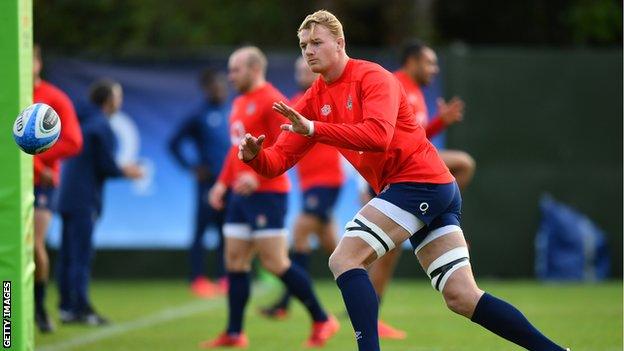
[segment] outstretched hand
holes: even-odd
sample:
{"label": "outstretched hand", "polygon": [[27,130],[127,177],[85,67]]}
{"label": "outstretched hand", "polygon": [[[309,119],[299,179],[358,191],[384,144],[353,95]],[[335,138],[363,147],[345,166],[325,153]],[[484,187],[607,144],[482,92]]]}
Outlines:
{"label": "outstretched hand", "polygon": [[258,154],[265,139],[265,135],[261,135],[257,138],[252,136],[251,134],[247,133],[241,141],[239,145],[238,158],[245,162],[251,161]]}
{"label": "outstretched hand", "polygon": [[281,101],[273,103],[273,109],[277,112],[286,117],[292,124],[285,124],[281,125],[281,129],[284,130],[304,135],[305,136],[311,136],[313,133],[313,122],[304,117],[291,107]]}
{"label": "outstretched hand", "polygon": [[443,121],[447,125],[451,125],[455,123],[459,122],[463,120],[464,107],[464,103],[461,99],[457,97],[453,97],[448,103],[440,98],[437,100],[438,110],[438,114]]}

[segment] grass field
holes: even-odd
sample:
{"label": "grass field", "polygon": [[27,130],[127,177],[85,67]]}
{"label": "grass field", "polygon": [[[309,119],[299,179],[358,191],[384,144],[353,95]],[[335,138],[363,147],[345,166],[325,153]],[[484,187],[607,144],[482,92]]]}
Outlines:
{"label": "grass field", "polygon": [[[37,350],[45,351],[78,350],[134,350],[198,350],[198,342],[216,335],[224,329],[226,314],[225,299],[202,300],[192,297],[183,281],[100,281],[93,284],[92,295],[96,307],[114,322],[110,326],[97,328],[93,327],[57,325],[57,331],[50,335],[36,334]],[[622,282],[617,282],[595,285],[543,285],[532,282],[515,282],[481,281],[481,287],[494,294],[509,301],[522,310],[535,325],[552,338],[575,351],[622,351]],[[490,334],[480,327],[447,311],[440,297],[425,281],[394,281],[386,296],[381,313],[383,319],[408,331],[408,339],[401,341],[382,341],[382,349],[387,351],[522,350]],[[282,351],[299,350],[309,331],[309,322],[305,311],[296,303],[291,316],[285,321],[271,321],[261,318],[257,312],[258,307],[271,301],[280,292],[278,287],[254,286],[245,324],[250,341],[250,350]],[[330,341],[324,350],[356,350],[352,329],[344,311],[339,292],[332,281],[317,282],[316,288],[325,306],[340,319],[342,328],[335,338]],[[57,298],[53,287],[47,303],[55,321],[58,321],[55,306]]]}

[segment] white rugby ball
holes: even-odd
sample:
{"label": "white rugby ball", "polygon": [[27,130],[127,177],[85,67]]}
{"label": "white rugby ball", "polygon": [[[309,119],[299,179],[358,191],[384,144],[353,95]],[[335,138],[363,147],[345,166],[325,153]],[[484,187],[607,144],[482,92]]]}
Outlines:
{"label": "white rugby ball", "polygon": [[31,154],[36,154],[44,152],[53,146],[59,137],[61,129],[61,122],[59,117],[55,110],[47,104],[41,103],[35,103],[24,109],[17,117],[14,123],[13,130],[13,134],[16,144],[25,152]]}

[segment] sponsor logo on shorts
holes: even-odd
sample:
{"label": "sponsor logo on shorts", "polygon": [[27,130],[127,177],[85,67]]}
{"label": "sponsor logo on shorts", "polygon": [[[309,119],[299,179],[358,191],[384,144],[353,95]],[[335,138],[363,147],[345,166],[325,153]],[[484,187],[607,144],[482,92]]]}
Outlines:
{"label": "sponsor logo on shorts", "polygon": [[429,208],[429,204],[426,202],[422,202],[419,206],[419,208],[423,215],[424,214],[426,213],[426,212]]}
{"label": "sponsor logo on shorts", "polygon": [[307,197],[306,201],[306,205],[310,208],[314,209],[318,207],[319,203],[319,198],[313,195],[311,195]]}
{"label": "sponsor logo on shorts", "polygon": [[352,110],[353,105],[351,96],[349,94],[346,104],[346,106],[348,110]]}
{"label": "sponsor logo on shorts", "polygon": [[262,228],[266,226],[268,222],[267,217],[263,214],[261,214],[256,217],[256,225],[258,228]]}
{"label": "sponsor logo on shorts", "polygon": [[362,337],[362,332],[360,331],[355,331],[355,337],[356,341],[361,339]]}

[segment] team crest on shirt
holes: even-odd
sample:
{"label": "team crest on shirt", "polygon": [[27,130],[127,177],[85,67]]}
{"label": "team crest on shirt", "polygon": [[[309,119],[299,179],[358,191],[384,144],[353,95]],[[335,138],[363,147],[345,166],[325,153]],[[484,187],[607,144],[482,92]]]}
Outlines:
{"label": "team crest on shirt", "polygon": [[331,106],[327,104],[325,104],[321,109],[321,114],[324,116],[328,116],[331,112]]}
{"label": "team crest on shirt", "polygon": [[246,114],[248,115],[252,115],[256,110],[256,105],[253,103],[251,103],[246,106]]}
{"label": "team crest on shirt", "polygon": [[353,105],[351,96],[349,94],[346,104],[346,106],[348,110],[352,110]]}

